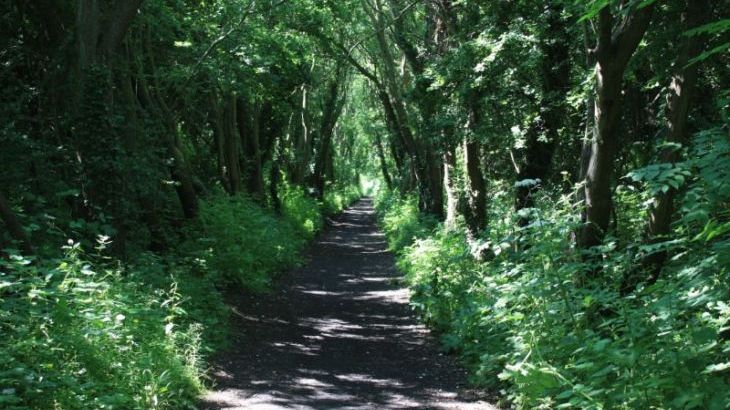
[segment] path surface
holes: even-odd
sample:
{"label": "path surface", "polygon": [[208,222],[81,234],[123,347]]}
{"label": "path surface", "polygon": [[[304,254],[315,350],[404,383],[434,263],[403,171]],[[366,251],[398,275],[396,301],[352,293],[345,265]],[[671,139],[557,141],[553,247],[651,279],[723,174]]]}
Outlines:
{"label": "path surface", "polygon": [[331,227],[311,248],[309,265],[289,273],[277,294],[270,297],[243,296],[236,304],[237,327],[239,333],[234,351],[222,358],[213,373],[217,386],[204,399],[201,407],[207,409],[495,409],[467,388],[465,375],[451,359],[438,353],[436,342],[423,326],[418,324],[409,307],[407,290],[399,286],[393,256],[387,251],[384,235],[377,230],[371,202],[363,199],[334,220]]}

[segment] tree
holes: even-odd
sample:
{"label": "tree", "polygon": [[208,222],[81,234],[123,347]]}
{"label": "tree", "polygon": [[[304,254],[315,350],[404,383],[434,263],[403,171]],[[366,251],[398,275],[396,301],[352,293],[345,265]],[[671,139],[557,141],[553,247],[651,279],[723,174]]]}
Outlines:
{"label": "tree", "polygon": [[[698,55],[702,50],[706,40],[706,36],[700,35],[683,35],[674,64],[667,97],[667,116],[666,123],[667,133],[665,145],[659,152],[659,161],[664,164],[673,164],[680,160],[680,149],[688,144],[689,140],[688,121],[692,98],[697,84],[699,72],[699,63],[689,64],[690,60]],[[668,186],[666,192],[660,190],[649,209],[647,231],[649,243],[655,243],[667,240],[671,230],[671,224],[674,213],[674,200],[678,190],[672,186]],[[696,1],[685,1],[685,10],[682,14],[682,25],[686,32],[701,26],[707,22],[711,5],[705,0]],[[667,257],[666,251],[659,251],[646,256],[643,263],[649,270],[648,283],[654,283],[658,278],[662,267]]]}
{"label": "tree", "polygon": [[618,134],[621,118],[622,85],[625,71],[630,60],[649,26],[655,5],[652,1],[649,5],[631,3],[621,10],[622,17],[618,17],[610,5],[605,5],[598,11],[597,22],[597,42],[591,53],[595,55],[596,63],[596,94],[592,138],[590,142],[586,142],[590,147],[585,175],[585,200],[584,223],[578,236],[578,243],[581,248],[589,248],[600,244],[609,226],[612,203],[611,186],[615,155],[619,143]]}

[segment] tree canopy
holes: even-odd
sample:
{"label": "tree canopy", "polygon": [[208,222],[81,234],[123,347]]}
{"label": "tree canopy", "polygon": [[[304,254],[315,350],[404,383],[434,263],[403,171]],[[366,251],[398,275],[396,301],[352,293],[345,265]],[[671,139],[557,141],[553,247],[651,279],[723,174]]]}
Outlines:
{"label": "tree canopy", "polygon": [[382,224],[413,292],[412,304],[449,349],[460,354],[478,384],[503,392],[504,402],[520,408],[724,408],[729,405],[730,309],[730,185],[729,82],[730,4],[707,0],[474,1],[430,0],[96,0],[36,1],[0,0],[0,118],[0,328],[7,337],[0,345],[0,408],[181,408],[195,403],[207,354],[226,345],[206,330],[227,322],[223,294],[234,287],[267,290],[275,274],[299,263],[298,252],[324,227],[324,219],[363,195],[376,195]]}

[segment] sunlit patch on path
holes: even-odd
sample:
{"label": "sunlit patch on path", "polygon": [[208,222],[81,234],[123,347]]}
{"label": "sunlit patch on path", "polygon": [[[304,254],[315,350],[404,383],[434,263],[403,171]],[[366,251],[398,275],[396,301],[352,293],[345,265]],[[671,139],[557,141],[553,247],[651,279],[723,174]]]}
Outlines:
{"label": "sunlit patch on path", "polygon": [[221,359],[212,373],[217,385],[204,399],[201,408],[209,409],[495,409],[466,385],[466,375],[451,359],[439,353],[436,342],[425,328],[416,321],[408,305],[408,292],[399,283],[393,260],[383,236],[376,228],[370,200],[362,200],[331,223],[332,227],[312,248],[309,265],[290,273],[281,290],[270,296],[244,296],[237,302],[235,318],[240,332],[231,353]]}

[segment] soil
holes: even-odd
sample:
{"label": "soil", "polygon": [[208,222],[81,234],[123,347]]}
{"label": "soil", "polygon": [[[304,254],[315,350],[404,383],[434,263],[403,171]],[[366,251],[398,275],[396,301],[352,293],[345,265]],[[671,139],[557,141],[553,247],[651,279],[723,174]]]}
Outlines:
{"label": "soil", "polygon": [[202,409],[496,409],[482,392],[468,387],[465,373],[452,358],[439,352],[437,340],[417,320],[408,304],[408,290],[401,283],[401,276],[395,267],[394,256],[388,251],[385,236],[377,229],[371,200],[363,199],[329,222],[328,230],[310,247],[307,265],[283,275],[273,295],[238,295],[232,303],[235,316],[233,349],[220,357],[212,372],[216,386],[203,398]]}

